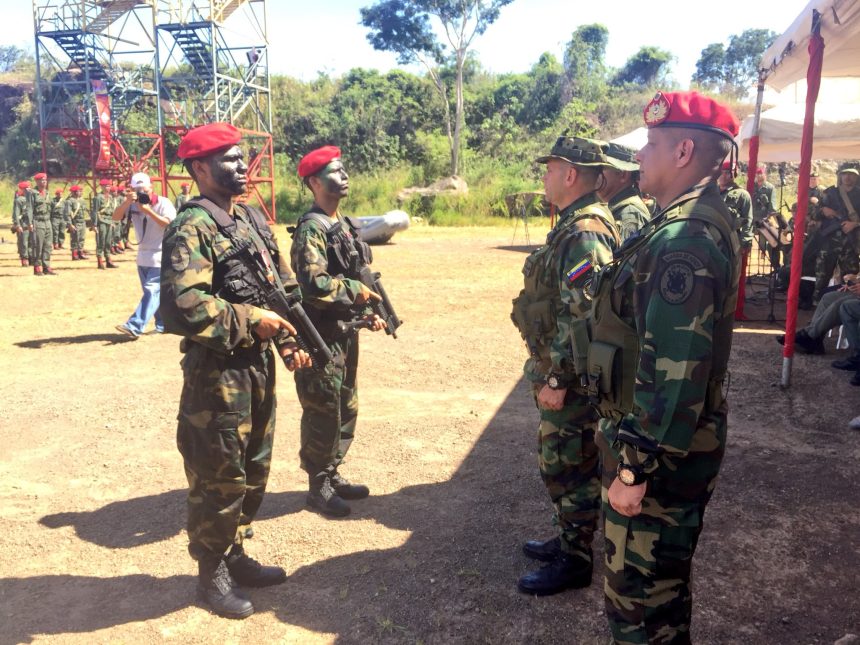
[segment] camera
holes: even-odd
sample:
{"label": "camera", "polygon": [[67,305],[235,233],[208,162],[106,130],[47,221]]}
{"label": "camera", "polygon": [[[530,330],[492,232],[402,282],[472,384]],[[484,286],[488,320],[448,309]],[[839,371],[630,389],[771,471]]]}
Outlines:
{"label": "camera", "polygon": [[145,192],[137,192],[137,202],[143,205],[147,205],[151,203],[151,200],[149,194]]}

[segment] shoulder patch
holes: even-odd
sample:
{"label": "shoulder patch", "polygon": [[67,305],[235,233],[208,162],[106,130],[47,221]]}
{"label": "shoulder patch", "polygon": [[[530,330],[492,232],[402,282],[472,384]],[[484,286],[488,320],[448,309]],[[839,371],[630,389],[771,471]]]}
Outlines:
{"label": "shoulder patch", "polygon": [[190,250],[187,242],[188,241],[183,238],[177,240],[176,244],[171,252],[170,259],[173,270],[181,272],[187,269],[190,263]]}
{"label": "shoulder patch", "polygon": [[659,284],[660,295],[669,305],[680,305],[687,301],[693,290],[696,271],[703,268],[704,264],[697,256],[684,251],[677,251],[666,254],[662,259],[664,267],[660,273]]}

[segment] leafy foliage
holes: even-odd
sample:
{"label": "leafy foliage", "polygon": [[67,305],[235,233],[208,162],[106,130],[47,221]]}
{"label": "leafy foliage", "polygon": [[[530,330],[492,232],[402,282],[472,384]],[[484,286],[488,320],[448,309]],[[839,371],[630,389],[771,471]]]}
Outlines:
{"label": "leafy foliage", "polygon": [[716,91],[739,98],[748,94],[758,77],[758,68],[762,55],[776,37],[777,33],[764,29],[748,29],[741,33],[730,36],[727,48],[719,43],[709,44],[702,52],[696,66],[696,70],[691,81],[706,90]]}
{"label": "leafy foliage", "polygon": [[630,57],[623,67],[617,72],[612,81],[614,85],[632,84],[642,86],[653,86],[664,83],[673,57],[671,53],[654,46],[642,46],[637,53]]}

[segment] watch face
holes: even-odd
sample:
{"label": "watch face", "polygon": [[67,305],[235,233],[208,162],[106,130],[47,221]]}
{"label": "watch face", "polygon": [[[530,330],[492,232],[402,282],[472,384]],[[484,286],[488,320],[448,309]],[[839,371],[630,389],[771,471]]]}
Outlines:
{"label": "watch face", "polygon": [[633,485],[635,481],[635,473],[631,470],[627,468],[620,468],[618,474],[618,476],[622,483],[626,485]]}
{"label": "watch face", "polygon": [[557,389],[559,385],[559,382],[557,377],[553,375],[550,375],[547,380],[547,385],[552,389]]}

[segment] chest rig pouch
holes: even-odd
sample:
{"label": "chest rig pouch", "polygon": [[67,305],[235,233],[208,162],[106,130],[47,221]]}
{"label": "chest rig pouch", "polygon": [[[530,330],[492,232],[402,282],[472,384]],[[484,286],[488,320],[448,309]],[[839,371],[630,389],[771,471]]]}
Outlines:
{"label": "chest rig pouch", "polygon": [[361,268],[372,263],[372,252],[370,246],[360,239],[358,231],[361,225],[359,221],[345,215],[335,223],[326,214],[313,210],[300,217],[296,228],[305,222],[311,220],[321,225],[326,233],[327,270],[330,275],[353,279],[358,279]]}
{"label": "chest rig pouch", "polygon": [[[740,245],[728,222],[717,210],[699,201],[691,200],[687,204],[696,204],[696,213],[686,211],[682,203],[678,215],[658,222],[651,231],[629,239],[619,250],[615,261],[597,271],[592,284],[594,299],[591,322],[591,341],[588,352],[588,390],[590,401],[597,409],[601,416],[616,419],[634,411],[634,394],[640,347],[638,330],[621,316],[628,312],[622,311],[625,288],[629,280],[634,279],[634,267],[638,254],[647,241],[663,227],[690,219],[705,221],[716,239],[722,238],[734,259],[739,257]],[[736,299],[736,289],[733,297],[727,297],[722,311],[715,311],[714,350],[711,376],[703,412],[708,412],[720,406],[723,400],[722,385],[726,377]],[[733,261],[729,285],[737,285],[739,276],[738,263]]]}
{"label": "chest rig pouch", "polygon": [[526,343],[530,355],[538,360],[542,371],[547,374],[551,369],[550,346],[557,333],[557,317],[561,304],[559,284],[561,277],[556,259],[562,246],[568,243],[574,228],[578,230],[590,230],[612,236],[617,240],[617,235],[603,210],[595,205],[590,205],[583,208],[562,227],[549,233],[546,243],[528,256],[523,266],[524,287],[512,302],[511,320]]}
{"label": "chest rig pouch", "polygon": [[216,296],[234,304],[247,304],[261,306],[265,301],[253,275],[248,254],[263,252],[254,241],[250,228],[256,232],[265,247],[264,258],[269,265],[270,279],[276,282],[279,254],[277,242],[260,212],[241,203],[234,204],[234,208],[242,210],[250,224],[240,223],[213,202],[203,197],[197,197],[187,202],[180,208],[179,213],[191,207],[202,208],[211,216],[223,238],[215,241],[213,251],[215,258],[213,281],[213,290]]}

